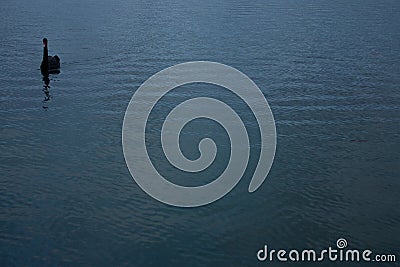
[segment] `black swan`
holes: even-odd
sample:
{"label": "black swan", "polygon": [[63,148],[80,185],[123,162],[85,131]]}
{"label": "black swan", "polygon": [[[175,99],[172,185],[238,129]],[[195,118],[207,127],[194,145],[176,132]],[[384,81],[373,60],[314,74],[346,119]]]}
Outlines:
{"label": "black swan", "polygon": [[48,56],[48,49],[47,44],[48,46],[48,41],[45,37],[43,40],[44,49],[43,52],[43,59],[40,68],[43,75],[46,75],[52,73],[59,73],[60,71],[60,59],[57,55],[53,56]]}

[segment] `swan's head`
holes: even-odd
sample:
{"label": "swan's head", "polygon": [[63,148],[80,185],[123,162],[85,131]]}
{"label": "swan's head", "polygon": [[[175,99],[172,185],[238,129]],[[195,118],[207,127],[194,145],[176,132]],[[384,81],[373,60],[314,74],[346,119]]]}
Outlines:
{"label": "swan's head", "polygon": [[47,46],[48,40],[47,42],[47,38],[43,38],[43,45],[46,46]]}

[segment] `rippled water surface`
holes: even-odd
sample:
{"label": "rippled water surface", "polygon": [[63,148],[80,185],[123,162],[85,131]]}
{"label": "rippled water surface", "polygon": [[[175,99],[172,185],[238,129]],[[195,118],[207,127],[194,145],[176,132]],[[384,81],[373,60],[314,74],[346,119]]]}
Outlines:
{"label": "rippled water surface", "polygon": [[[339,237],[346,238],[350,247],[397,254],[399,261],[400,225],[400,146],[400,2],[395,0],[313,1],[274,0],[270,1],[127,1],[42,1],[3,0],[0,6],[0,163],[0,266],[272,266],[278,263],[259,263],[255,254],[266,244],[273,249],[314,248],[318,250],[334,245]],[[132,95],[141,83],[158,71],[175,64],[195,60],[206,60],[219,62],[238,68],[256,82],[268,100],[275,117],[278,136],[276,157],[270,173],[261,188],[251,195],[246,191],[257,163],[260,139],[257,124],[246,105],[224,89],[208,85],[183,86],[166,95],[151,114],[147,130],[149,151],[156,166],[172,181],[188,185],[198,185],[212,181],[224,170],[230,154],[229,141],[224,131],[219,125],[208,120],[193,121],[184,128],[181,138],[183,152],[191,159],[198,157],[197,144],[205,136],[213,137],[218,145],[218,156],[209,169],[192,177],[169,166],[160,148],[160,128],[165,117],[171,109],[182,101],[197,96],[214,96],[232,106],[245,122],[251,141],[251,154],[248,167],[239,185],[221,200],[200,208],[186,209],[167,206],[146,195],[133,181],[124,161],[121,142],[121,130],[124,113]],[[42,91],[43,83],[39,68],[42,55],[41,38],[49,38],[49,53],[61,56],[62,73],[50,77],[49,96]],[[340,265],[325,261],[317,266]]]}

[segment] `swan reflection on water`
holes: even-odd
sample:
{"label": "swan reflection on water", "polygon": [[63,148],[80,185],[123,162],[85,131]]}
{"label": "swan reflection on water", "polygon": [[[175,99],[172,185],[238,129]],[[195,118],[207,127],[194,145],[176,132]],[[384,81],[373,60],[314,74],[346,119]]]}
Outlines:
{"label": "swan reflection on water", "polygon": [[47,110],[48,109],[48,105],[47,104],[49,100],[53,97],[50,94],[50,80],[48,76],[44,76],[43,79],[44,83],[42,91],[44,92],[45,96],[43,102],[42,100],[43,105],[43,109]]}

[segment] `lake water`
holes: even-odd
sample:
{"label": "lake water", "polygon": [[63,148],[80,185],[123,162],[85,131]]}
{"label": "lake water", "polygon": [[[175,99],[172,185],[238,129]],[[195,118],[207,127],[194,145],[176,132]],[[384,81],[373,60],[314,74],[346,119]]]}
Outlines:
{"label": "lake water", "polygon": [[[400,2],[396,0],[314,1],[275,0],[269,1],[127,1],[42,1],[3,0],[0,6],[0,166],[0,266],[265,266],[286,265],[278,262],[258,262],[256,254],[265,244],[274,249],[312,248],[319,250],[336,245],[337,238],[346,238],[349,248],[370,249],[375,252],[397,254],[399,265],[400,221],[400,30]],[[189,209],[172,207],[156,201],[141,190],[131,177],[124,160],[121,141],[121,129],[125,110],[135,90],[151,75],[174,64],[197,60],[216,61],[235,67],[253,79],[268,100],[276,121],[277,149],[274,163],[266,181],[255,193],[249,194],[247,188],[257,163],[259,136],[257,125],[248,108],[223,89],[207,85],[184,86],[170,93],[157,105],[149,123],[148,145],[158,168],[173,180],[190,185],[208,183],[222,172],[229,156],[229,141],[220,126],[208,120],[195,121],[186,127],[181,138],[183,149],[189,158],[197,158],[197,143],[203,136],[213,136],[218,144],[218,156],[210,169],[193,177],[170,168],[160,149],[160,126],[168,111],[185,99],[205,95],[222,99],[236,110],[248,127],[252,147],[249,165],[240,183],[225,198],[206,206]],[[50,76],[50,91],[45,95],[40,70],[43,37],[49,38],[49,55],[59,54],[61,61],[61,74]],[[325,261],[315,266],[338,266],[342,264]]]}

